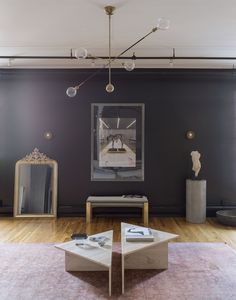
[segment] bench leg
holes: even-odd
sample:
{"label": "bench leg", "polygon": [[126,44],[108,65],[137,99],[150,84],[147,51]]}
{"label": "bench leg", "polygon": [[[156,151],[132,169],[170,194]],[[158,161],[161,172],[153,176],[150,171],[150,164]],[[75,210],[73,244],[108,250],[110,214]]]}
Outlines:
{"label": "bench leg", "polygon": [[143,208],[143,222],[144,226],[148,227],[148,203],[144,203]]}
{"label": "bench leg", "polygon": [[86,205],[86,223],[90,223],[92,219],[92,209],[91,202],[87,202]]}

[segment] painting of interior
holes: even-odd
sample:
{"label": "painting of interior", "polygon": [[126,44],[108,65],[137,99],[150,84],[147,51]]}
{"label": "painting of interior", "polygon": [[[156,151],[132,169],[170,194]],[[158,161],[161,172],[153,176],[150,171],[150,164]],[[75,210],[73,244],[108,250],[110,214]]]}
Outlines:
{"label": "painting of interior", "polygon": [[99,118],[99,167],[136,167],[136,118],[122,118],[118,117],[116,118]]}
{"label": "painting of interior", "polygon": [[91,103],[91,181],[144,181],[144,114],[145,108],[143,103]]}

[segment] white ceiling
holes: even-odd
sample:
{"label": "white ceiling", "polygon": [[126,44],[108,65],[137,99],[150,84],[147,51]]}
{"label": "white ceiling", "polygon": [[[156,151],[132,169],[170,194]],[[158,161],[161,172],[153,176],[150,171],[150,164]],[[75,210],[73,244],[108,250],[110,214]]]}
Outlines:
{"label": "white ceiling", "polygon": [[[126,54],[130,57],[135,50],[136,56],[172,56],[172,49],[175,48],[176,56],[226,56],[236,57],[236,0],[118,0],[4,0],[0,0],[0,56],[17,55],[69,55],[72,48],[86,47],[92,56],[108,56],[108,18],[103,9],[105,5],[113,5],[117,8],[112,18],[112,55],[116,55],[150,31],[156,24],[158,18],[163,17],[169,19],[171,23],[169,31],[157,31],[143,41]],[[0,67],[54,67],[67,67],[71,68],[88,67],[94,67],[89,60],[14,60],[9,63],[9,59],[0,59]],[[229,60],[207,61],[187,61],[174,61],[174,67],[219,68],[232,68],[236,61]],[[139,67],[170,67],[169,60],[137,60],[135,64]],[[115,61],[113,67],[120,67],[123,61]],[[101,66],[105,62],[96,60],[96,66]]]}

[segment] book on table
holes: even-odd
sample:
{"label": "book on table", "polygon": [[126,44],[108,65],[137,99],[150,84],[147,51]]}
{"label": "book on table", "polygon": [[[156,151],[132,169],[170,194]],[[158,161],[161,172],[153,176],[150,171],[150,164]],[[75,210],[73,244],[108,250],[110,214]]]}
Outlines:
{"label": "book on table", "polygon": [[154,241],[154,237],[152,234],[151,229],[142,227],[134,226],[132,227],[125,228],[125,233],[126,241],[131,242],[149,242]]}

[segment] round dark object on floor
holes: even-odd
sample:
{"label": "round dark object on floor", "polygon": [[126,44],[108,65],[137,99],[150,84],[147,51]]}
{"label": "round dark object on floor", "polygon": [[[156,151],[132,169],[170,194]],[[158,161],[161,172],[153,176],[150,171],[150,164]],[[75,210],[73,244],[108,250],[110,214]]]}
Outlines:
{"label": "round dark object on floor", "polygon": [[233,210],[221,210],[216,212],[216,215],[219,222],[225,225],[232,226],[236,226],[236,209],[231,209]]}
{"label": "round dark object on floor", "polygon": [[87,237],[88,237],[86,233],[74,233],[71,235],[71,239],[74,240],[80,240],[87,239]]}

